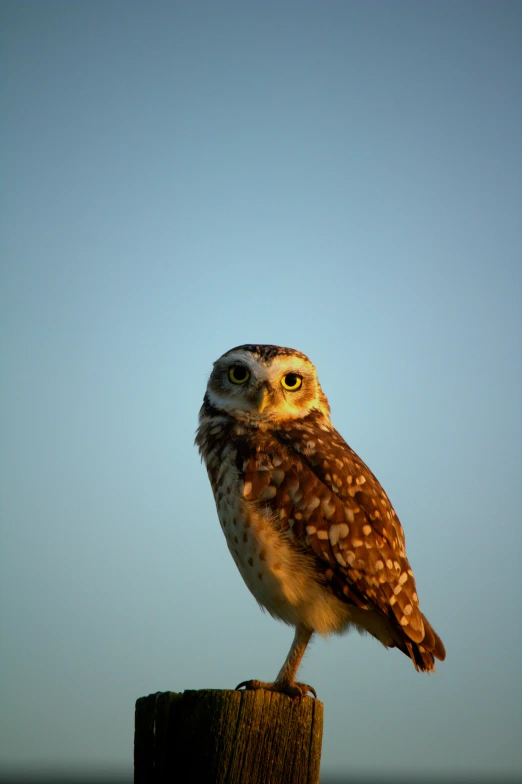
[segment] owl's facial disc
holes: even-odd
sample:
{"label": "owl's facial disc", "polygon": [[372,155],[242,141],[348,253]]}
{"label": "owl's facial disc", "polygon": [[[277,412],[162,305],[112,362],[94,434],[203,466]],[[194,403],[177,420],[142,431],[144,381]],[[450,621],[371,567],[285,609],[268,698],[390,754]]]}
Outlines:
{"label": "owl's facial disc", "polygon": [[304,417],[314,408],[323,409],[323,397],[312,363],[299,352],[268,356],[240,347],[224,354],[215,364],[208,383],[207,394],[212,405],[234,416],[259,422]]}

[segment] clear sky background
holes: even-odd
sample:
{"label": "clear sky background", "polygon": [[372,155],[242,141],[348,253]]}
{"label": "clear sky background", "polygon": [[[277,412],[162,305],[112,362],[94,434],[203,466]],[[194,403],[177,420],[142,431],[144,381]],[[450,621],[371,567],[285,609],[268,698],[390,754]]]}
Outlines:
{"label": "clear sky background", "polygon": [[522,770],[521,410],[522,390],[522,4],[518,2],[375,2],[202,2],[30,2],[0,3],[2,95],[1,281],[2,400],[0,769],[131,769],[135,698],[155,691],[234,687],[240,680],[274,678],[289,648],[293,631],[260,612],[233,565],[218,523],[207,477],[192,441],[211,363],[230,347],[247,342],[277,343],[305,351],[317,366],[336,427],[382,481],[402,521],[424,611],[445,642],[448,656],[433,676],[417,675],[407,657],[356,634],[314,642],[299,675],[314,686],[325,705],[323,774],[422,775],[513,774]]}

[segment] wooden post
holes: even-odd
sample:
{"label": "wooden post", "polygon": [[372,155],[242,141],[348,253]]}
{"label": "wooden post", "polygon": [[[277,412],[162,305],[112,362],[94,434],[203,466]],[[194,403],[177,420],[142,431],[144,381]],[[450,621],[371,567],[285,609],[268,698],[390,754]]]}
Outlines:
{"label": "wooden post", "polygon": [[137,699],[135,717],[134,784],[185,784],[191,782],[202,784],[319,784],[319,774],[323,718],[323,704],[316,699],[305,697],[299,702],[279,693],[264,691],[206,690],[158,693]]}

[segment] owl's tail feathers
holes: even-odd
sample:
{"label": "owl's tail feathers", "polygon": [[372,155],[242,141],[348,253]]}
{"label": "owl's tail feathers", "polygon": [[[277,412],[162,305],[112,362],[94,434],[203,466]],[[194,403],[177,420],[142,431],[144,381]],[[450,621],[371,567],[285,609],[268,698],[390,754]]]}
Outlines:
{"label": "owl's tail feathers", "polygon": [[424,637],[421,642],[414,642],[405,636],[403,640],[403,645],[399,644],[398,646],[405,654],[410,656],[417,671],[426,672],[434,671],[435,667],[435,658],[443,662],[446,656],[445,647],[440,638],[431,626],[425,616],[421,613],[424,626]]}

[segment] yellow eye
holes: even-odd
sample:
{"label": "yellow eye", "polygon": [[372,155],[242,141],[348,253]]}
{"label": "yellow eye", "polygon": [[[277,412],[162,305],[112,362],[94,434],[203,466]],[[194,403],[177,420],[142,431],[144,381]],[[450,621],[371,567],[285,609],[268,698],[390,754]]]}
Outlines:
{"label": "yellow eye", "polygon": [[281,382],[284,389],[291,391],[295,391],[299,389],[302,385],[302,377],[294,373],[289,373],[282,377]]}
{"label": "yellow eye", "polygon": [[232,383],[240,385],[246,383],[250,377],[250,373],[247,368],[242,365],[233,365],[229,370],[229,378]]}

